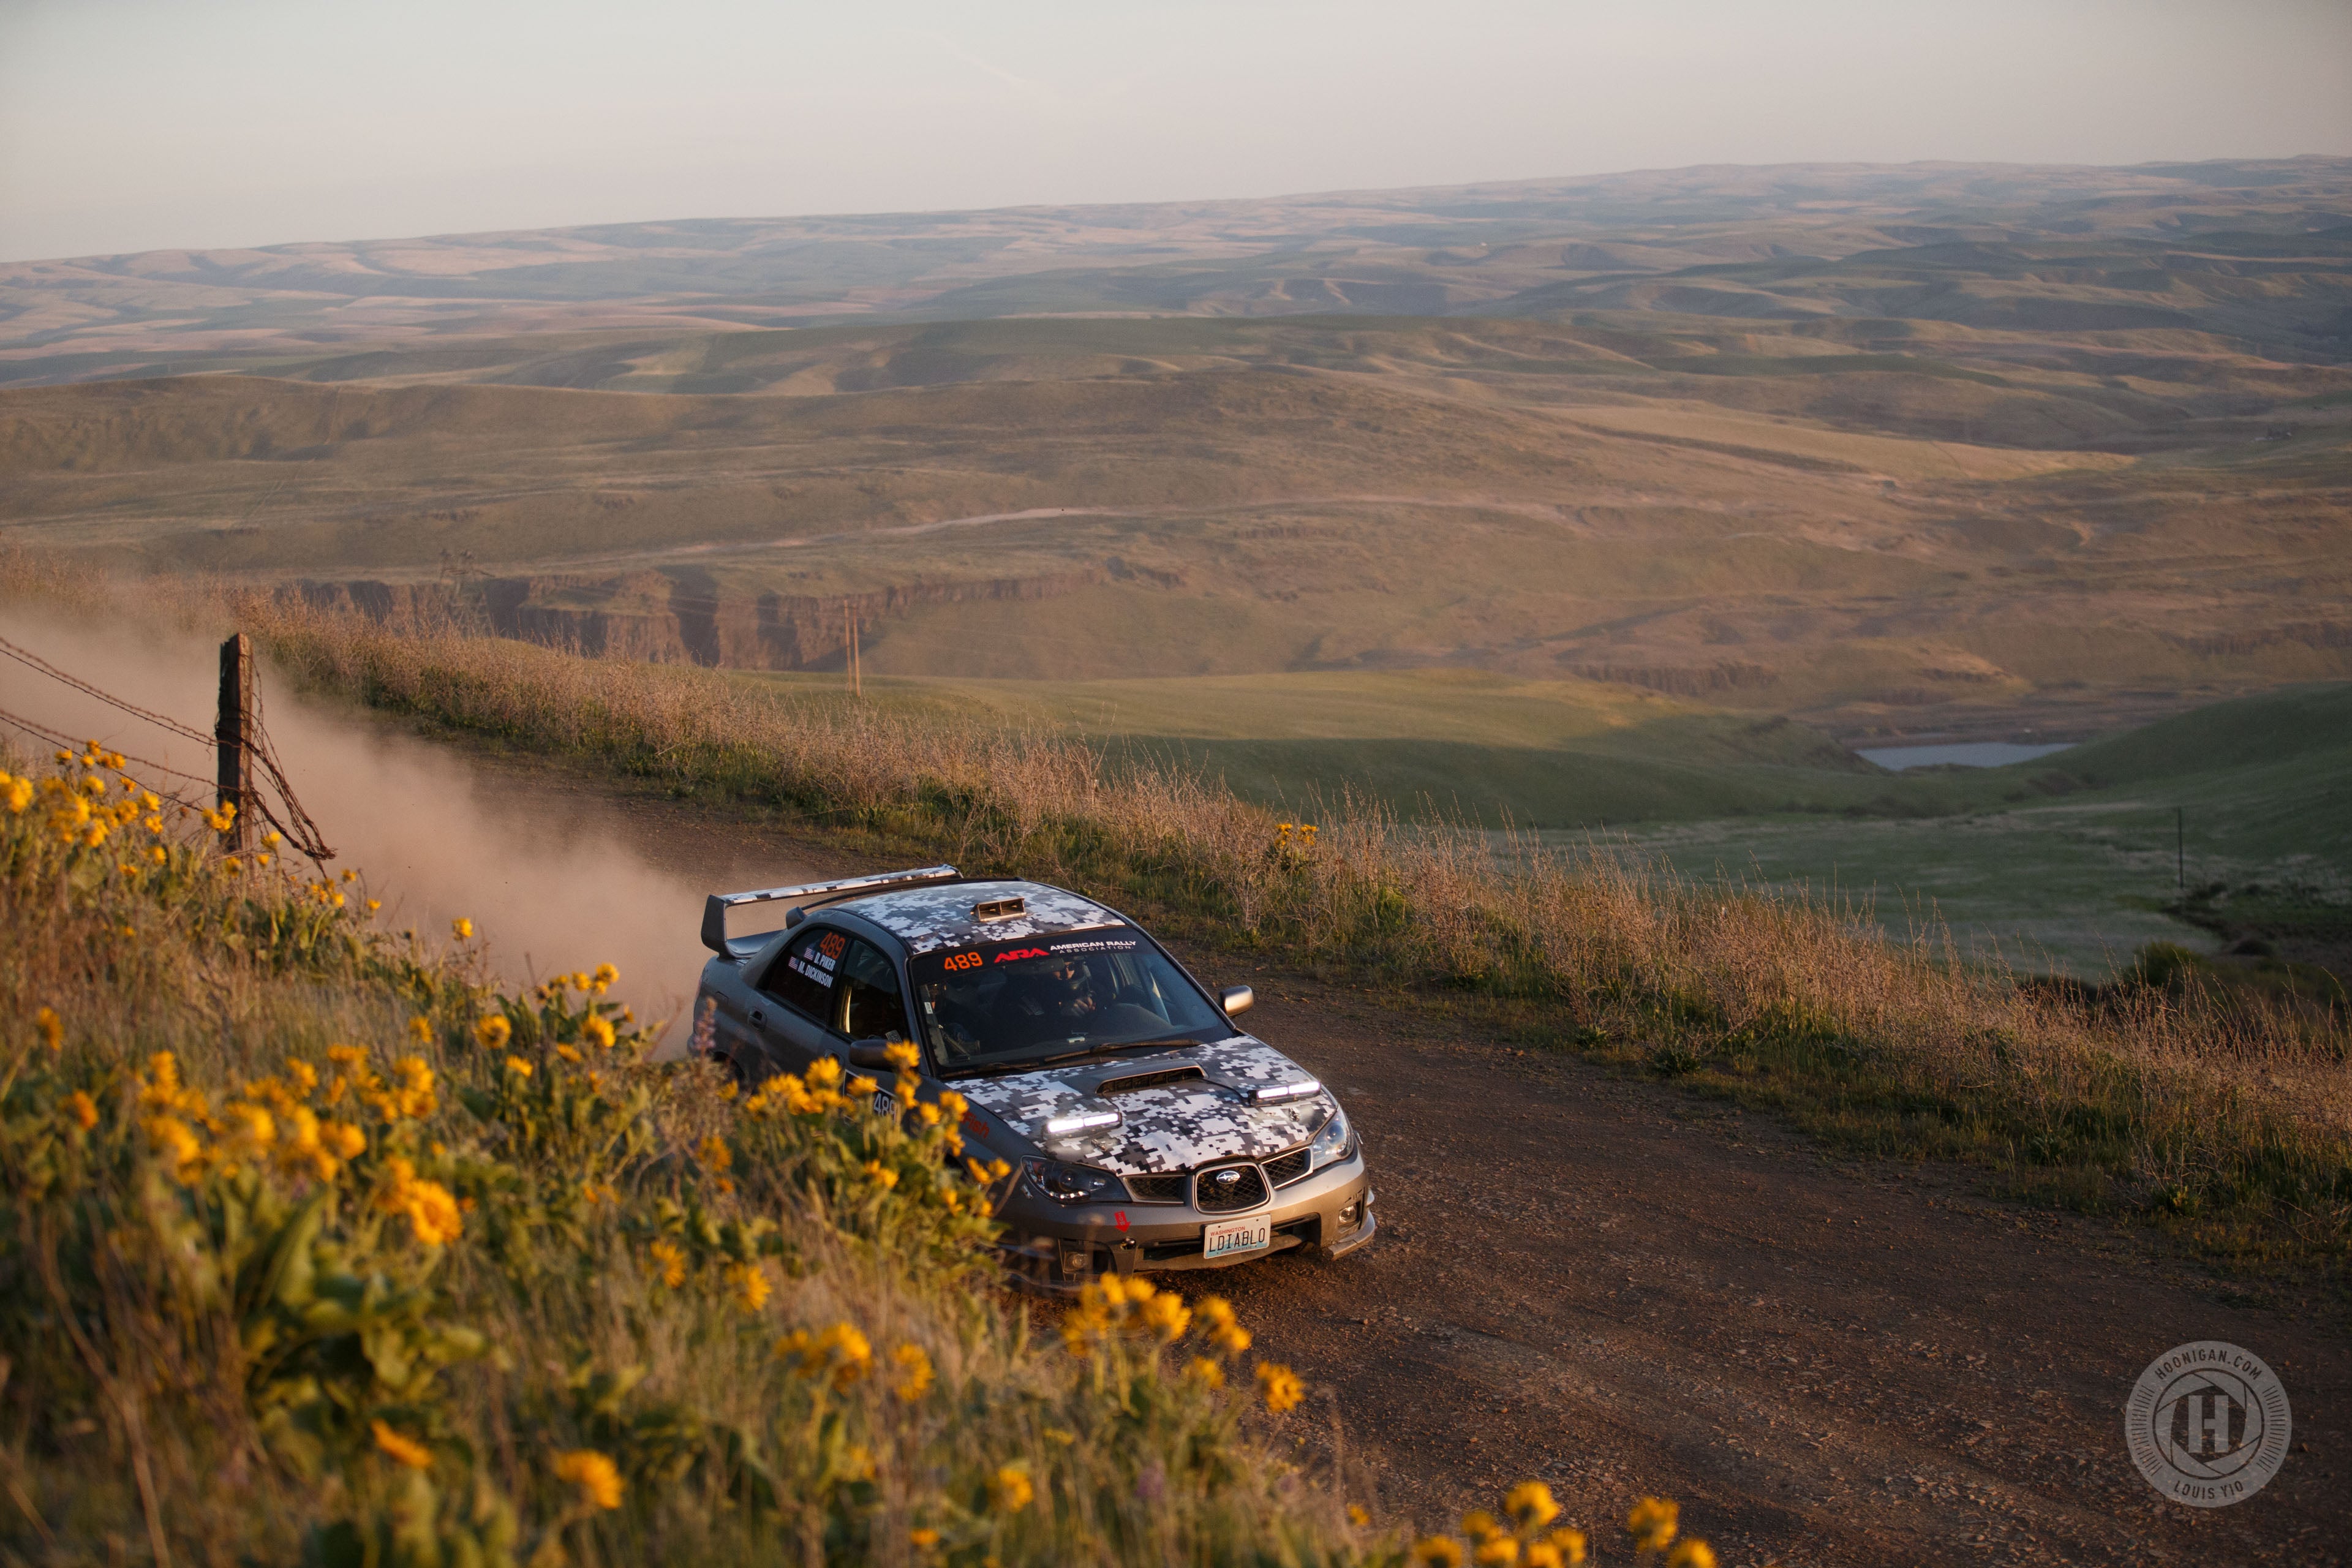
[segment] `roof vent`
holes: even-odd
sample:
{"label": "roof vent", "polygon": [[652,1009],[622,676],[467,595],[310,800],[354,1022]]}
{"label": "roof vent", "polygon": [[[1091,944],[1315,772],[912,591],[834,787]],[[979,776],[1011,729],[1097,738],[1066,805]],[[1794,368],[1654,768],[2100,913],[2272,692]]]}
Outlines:
{"label": "roof vent", "polygon": [[988,922],[1013,919],[1025,914],[1025,900],[1021,895],[979,901],[973,907],[972,912],[976,921]]}

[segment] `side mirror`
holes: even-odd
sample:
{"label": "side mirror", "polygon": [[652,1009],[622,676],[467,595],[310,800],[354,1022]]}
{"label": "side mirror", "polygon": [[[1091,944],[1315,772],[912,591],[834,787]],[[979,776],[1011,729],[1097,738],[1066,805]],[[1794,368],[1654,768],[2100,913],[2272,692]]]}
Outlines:
{"label": "side mirror", "polygon": [[887,1042],[880,1037],[872,1037],[853,1042],[848,1048],[847,1057],[849,1065],[855,1068],[890,1070],[893,1066],[887,1053]]}
{"label": "side mirror", "polygon": [[1255,1004],[1254,988],[1245,984],[1223,988],[1219,994],[1220,1005],[1229,1017],[1245,1011]]}

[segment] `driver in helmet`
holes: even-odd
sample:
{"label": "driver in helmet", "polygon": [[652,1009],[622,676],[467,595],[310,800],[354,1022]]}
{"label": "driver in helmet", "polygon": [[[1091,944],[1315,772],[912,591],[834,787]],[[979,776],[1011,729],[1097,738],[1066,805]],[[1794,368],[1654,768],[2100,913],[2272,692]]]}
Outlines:
{"label": "driver in helmet", "polygon": [[1056,1031],[1071,1034],[1083,1033],[1098,1008],[1090,966],[1076,955],[1055,955],[1023,969],[1018,976],[1019,986],[1012,999],[1014,1007],[1032,1019],[1049,1036]]}

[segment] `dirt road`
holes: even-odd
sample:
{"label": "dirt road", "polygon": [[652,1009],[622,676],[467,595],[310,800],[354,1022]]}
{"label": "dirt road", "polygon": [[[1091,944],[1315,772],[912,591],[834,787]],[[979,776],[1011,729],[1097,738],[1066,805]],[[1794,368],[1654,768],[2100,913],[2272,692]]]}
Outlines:
{"label": "dirt road", "polygon": [[[2100,1224],[1978,1199],[1966,1172],[1836,1164],[1770,1123],[1658,1086],[1617,1080],[1580,1060],[1490,1047],[1416,1011],[1269,971],[1251,975],[1263,998],[1251,1026],[1335,1084],[1364,1132],[1384,1229],[1371,1249],[1335,1265],[1270,1263],[1222,1277],[1264,1348],[1339,1393],[1349,1443],[1374,1450],[1389,1510],[1433,1524],[1532,1474],[1585,1522],[1617,1521],[1643,1491],[1672,1495],[1729,1563],[2336,1563],[2352,1552],[2352,1469],[2345,1464],[2347,1338],[2266,1310],[2230,1307],[2214,1283]],[[2243,1345],[2270,1361],[2293,1397],[2296,1447],[2270,1488],[2245,1504],[2202,1512],[2162,1500],[2132,1468],[2122,1442],[2122,1405],[2141,1368],[2175,1344],[2206,1337]]]}
{"label": "dirt road", "polygon": [[[1363,1131],[1384,1230],[1371,1248],[1335,1265],[1286,1258],[1208,1277],[1240,1307],[1262,1350],[1334,1394],[1349,1452],[1370,1470],[1389,1518],[1432,1527],[1528,1475],[1549,1481],[1575,1521],[1607,1528],[1643,1492],[1673,1496],[1728,1563],[2338,1563],[2352,1555],[2352,1466],[2346,1462],[2352,1337],[2268,1310],[2224,1304],[2228,1291],[2128,1232],[1978,1198],[1968,1172],[1834,1164],[1774,1124],[1562,1057],[1499,1047],[1437,1012],[1212,955],[1186,953],[1205,981],[1258,986],[1251,1026],[1336,1086]],[[2142,1367],[2177,1343],[2209,1337],[2252,1348],[2280,1373],[2293,1400],[2296,1447],[2275,1481],[2246,1504],[2203,1512],[2164,1501],[2132,1469],[2122,1442],[2123,1401]],[[739,879],[871,868],[796,832],[664,801],[617,795],[626,844],[673,875]],[[510,762],[481,770],[478,790],[520,789],[540,804],[602,787]],[[1289,1417],[1319,1448],[1329,1428],[1326,1401]]]}

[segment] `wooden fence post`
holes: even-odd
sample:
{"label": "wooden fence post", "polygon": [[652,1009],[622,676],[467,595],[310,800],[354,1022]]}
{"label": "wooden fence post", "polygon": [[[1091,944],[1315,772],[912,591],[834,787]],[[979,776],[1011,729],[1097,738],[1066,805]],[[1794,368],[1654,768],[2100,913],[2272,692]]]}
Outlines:
{"label": "wooden fence post", "polygon": [[220,680],[215,736],[217,760],[217,804],[224,808],[234,806],[236,814],[226,847],[239,853],[250,850],[255,841],[251,762],[256,744],[255,669],[249,637],[240,633],[223,642],[220,648]]}

